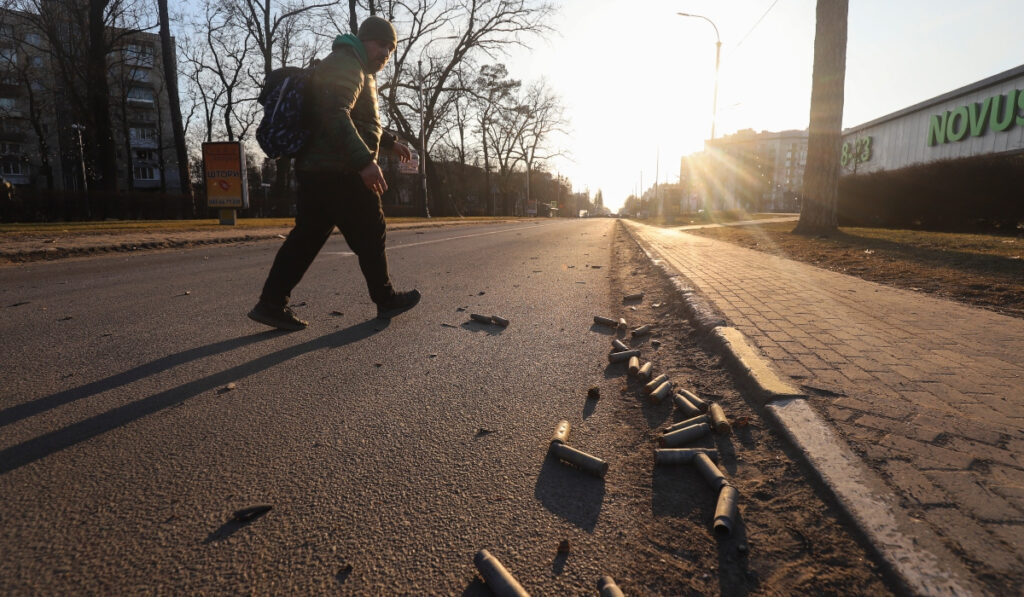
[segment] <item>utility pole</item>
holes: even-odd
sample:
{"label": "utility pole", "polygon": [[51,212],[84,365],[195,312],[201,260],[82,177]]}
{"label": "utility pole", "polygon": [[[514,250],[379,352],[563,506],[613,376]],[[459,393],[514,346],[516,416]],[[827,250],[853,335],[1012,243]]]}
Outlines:
{"label": "utility pole", "polygon": [[91,211],[88,198],[88,188],[86,167],[84,157],[84,148],[82,136],[82,130],[86,127],[83,125],[75,123],[70,126],[77,132],[77,139],[80,157],[80,165],[82,177],[82,189],[85,197],[86,217],[91,219]]}

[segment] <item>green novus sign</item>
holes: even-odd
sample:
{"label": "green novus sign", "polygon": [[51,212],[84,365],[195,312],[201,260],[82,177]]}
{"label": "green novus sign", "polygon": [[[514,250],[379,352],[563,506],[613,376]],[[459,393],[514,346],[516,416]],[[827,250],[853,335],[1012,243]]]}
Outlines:
{"label": "green novus sign", "polygon": [[1019,111],[1024,109],[1024,91],[1013,90],[1006,94],[992,96],[979,103],[973,103],[931,117],[927,142],[929,146],[961,141],[969,134],[973,137],[980,137],[989,130],[1000,132],[1008,130],[1015,125],[1024,126],[1024,113]]}

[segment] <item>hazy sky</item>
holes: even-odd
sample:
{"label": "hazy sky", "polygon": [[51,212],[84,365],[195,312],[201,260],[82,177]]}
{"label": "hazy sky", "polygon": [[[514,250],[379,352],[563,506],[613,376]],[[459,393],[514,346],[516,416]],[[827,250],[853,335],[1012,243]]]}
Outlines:
{"label": "hazy sky", "polygon": [[[701,14],[715,22],[722,40],[718,104],[717,136],[748,128],[773,131],[807,128],[813,53],[815,0],[564,0],[552,26],[559,32],[508,59],[511,76],[529,81],[544,76],[561,95],[572,122],[572,135],[558,143],[573,156],[556,162],[553,167],[572,180],[576,189],[603,190],[606,205],[616,210],[633,191],[652,185],[660,152],[660,182],[677,182],[680,156],[701,150],[710,133],[715,51],[715,30],[705,20],[676,16],[677,11]],[[1019,31],[1019,0],[850,0],[844,127],[860,124],[1024,63],[1024,38]]]}

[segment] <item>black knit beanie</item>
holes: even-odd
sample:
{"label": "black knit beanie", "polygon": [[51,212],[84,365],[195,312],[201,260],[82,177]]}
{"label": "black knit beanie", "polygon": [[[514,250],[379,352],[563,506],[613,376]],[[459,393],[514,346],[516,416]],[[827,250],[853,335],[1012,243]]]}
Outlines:
{"label": "black knit beanie", "polygon": [[397,34],[392,24],[388,21],[382,18],[375,16],[370,16],[363,21],[358,30],[357,37],[363,41],[383,41],[397,44]]}

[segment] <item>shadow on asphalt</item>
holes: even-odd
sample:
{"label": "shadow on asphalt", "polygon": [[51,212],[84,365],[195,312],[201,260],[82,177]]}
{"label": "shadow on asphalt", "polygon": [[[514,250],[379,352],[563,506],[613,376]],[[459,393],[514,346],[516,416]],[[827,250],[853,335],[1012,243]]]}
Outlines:
{"label": "shadow on asphalt", "polygon": [[226,352],[275,337],[283,333],[273,330],[239,337],[189,349],[175,354],[166,356],[115,375],[71,389],[7,408],[0,412],[0,427],[2,427],[73,402],[123,386],[187,363]]}
{"label": "shadow on asphalt", "polygon": [[546,456],[536,482],[534,495],[547,510],[586,531],[592,532],[597,523],[606,490],[604,480],[589,475],[568,465],[560,463],[555,457]]}
{"label": "shadow on asphalt", "polygon": [[[40,436],[0,451],[0,475],[4,474],[72,446],[167,408],[178,405],[193,397],[270,368],[307,353],[318,350],[336,348],[365,339],[385,329],[390,323],[386,320],[371,319],[365,322],[259,357],[248,362],[113,409],[58,430]],[[281,334],[281,332],[266,332],[233,340],[240,346]],[[220,352],[233,341],[211,345],[220,347]],[[208,351],[204,356],[216,355],[216,351]],[[48,397],[41,402],[49,404]],[[120,378],[119,374],[108,379]],[[145,366],[129,371],[135,372]],[[137,372],[132,375],[144,377]],[[201,357],[193,356],[190,361]],[[124,385],[125,380],[116,385]]]}

